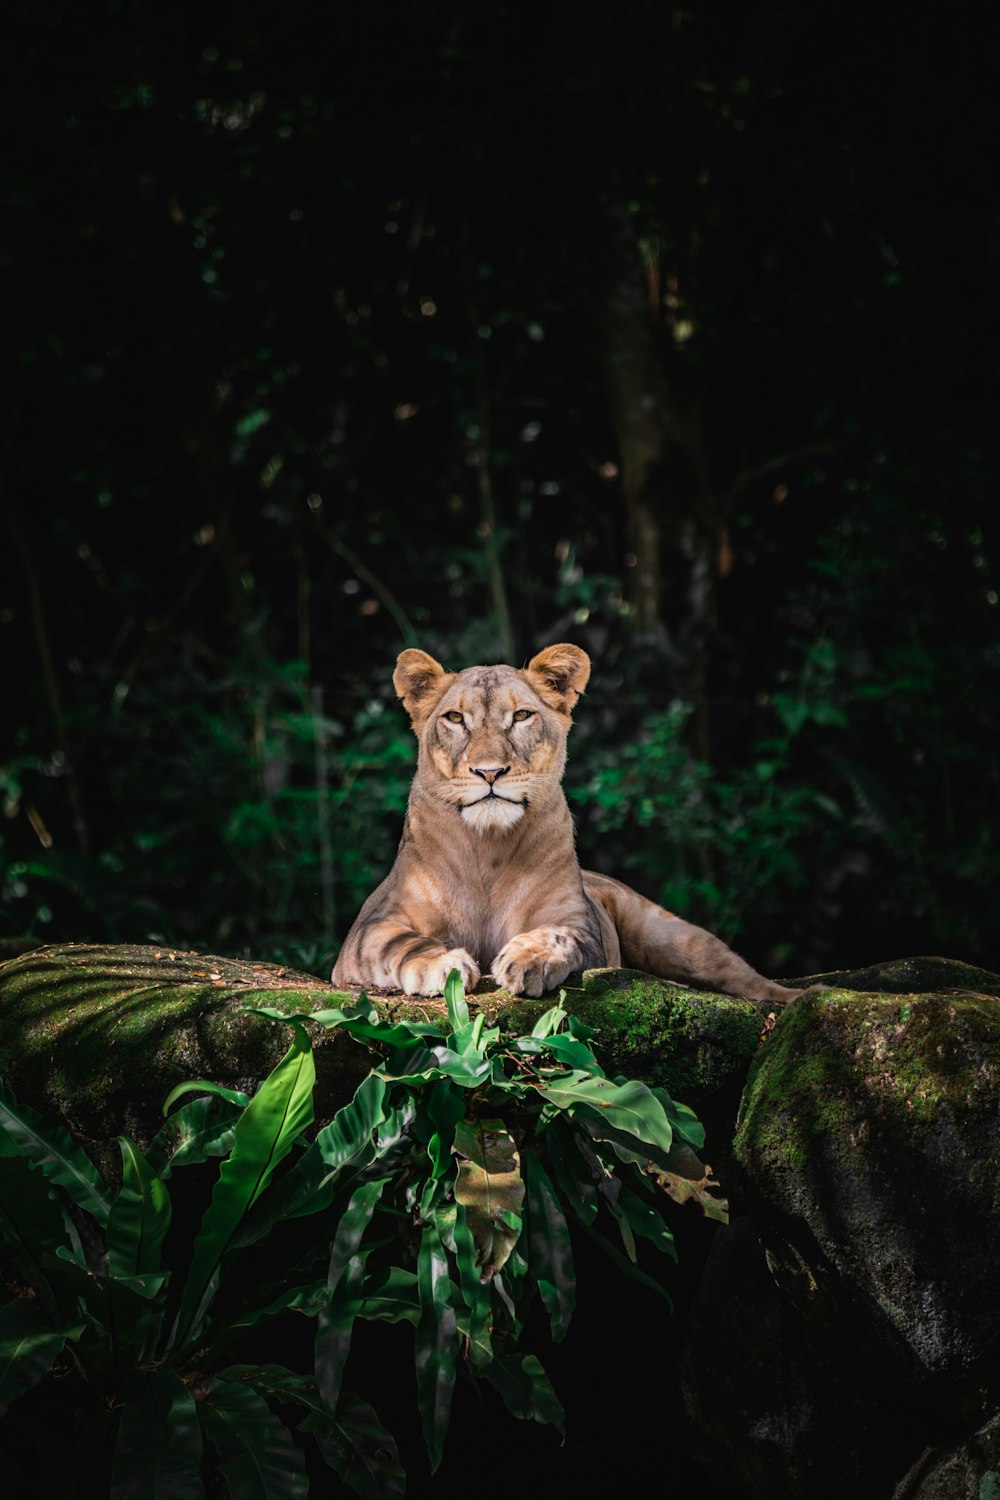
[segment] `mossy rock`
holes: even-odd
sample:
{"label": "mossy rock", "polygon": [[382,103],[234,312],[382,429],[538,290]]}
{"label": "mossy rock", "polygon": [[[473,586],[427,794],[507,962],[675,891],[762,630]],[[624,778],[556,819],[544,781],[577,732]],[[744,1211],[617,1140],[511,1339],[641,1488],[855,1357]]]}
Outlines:
{"label": "mossy rock", "polygon": [[942,994],[862,993],[839,989],[804,996],[780,1016],[745,1089],[735,1149],[743,1189],[763,1231],[775,1277],[803,1314],[896,1377],[941,1383],[975,1415],[984,1390],[1000,1383],[1000,1260],[995,1252],[1000,1235],[1000,1003],[995,994],[951,987]]}
{"label": "mossy rock", "polygon": [[893,1492],[892,1500],[1000,1500],[1000,1413],[969,1437],[949,1446],[926,1450],[911,1471]]}
{"label": "mossy rock", "polygon": [[795,985],[817,985],[870,993],[909,994],[924,994],[963,990],[1000,997],[1000,976],[957,960],[935,956],[919,956],[910,958],[886,961],[858,969],[833,971],[784,982]]}
{"label": "mossy rock", "polygon": [[893,1483],[911,1462],[929,1429],[928,1412],[915,1404],[912,1387],[886,1381],[868,1363],[841,1358],[841,1349],[808,1323],[776,1286],[751,1218],[739,1217],[715,1237],[689,1314],[678,1364],[679,1404],[684,1416],[683,1443],[704,1468],[747,1500],[873,1500],[886,1500]]}
{"label": "mossy rock", "polygon": [[[289,1044],[289,1033],[271,1021],[249,1014],[251,1005],[271,1005],[290,1011],[322,1008],[331,989],[313,977],[268,964],[256,964],[172,949],[135,946],[80,945],[42,947],[0,965],[0,1073],[24,1103],[61,1118],[76,1136],[103,1158],[102,1145],[124,1131],[144,1145],[157,1130],[164,1098],[179,1081],[205,1077],[233,1088],[252,1089],[275,1065]],[[345,1037],[323,1033],[317,1037],[317,1073],[324,1096],[348,1096],[367,1070],[371,1060]]]}
{"label": "mossy rock", "polygon": [[[344,995],[316,977],[280,967],[161,947],[62,945],[37,949],[0,964],[0,1073],[27,1104],[58,1116],[101,1157],[118,1157],[101,1148],[123,1130],[144,1144],[159,1126],[162,1100],[179,1081],[200,1077],[251,1091],[283,1055],[290,1037],[280,1025],[252,1014],[250,1007],[268,1005],[290,1012],[327,1008]],[[725,1114],[718,1127],[728,1141],[740,1090],[757,1043],[761,1017],[749,1002],[687,989],[631,971],[597,969],[567,982],[567,1006],[596,1031],[596,1044],[606,1069],[667,1086],[675,1097],[713,1116],[712,1101],[725,1100]],[[323,1117],[347,1101],[374,1061],[371,1054],[342,1032],[316,1029],[317,1113]],[[553,1000],[522,1000],[484,985],[470,1002],[512,1033],[528,1030]],[[372,1003],[386,1017],[431,1018],[444,1013],[443,1003],[372,990]]]}

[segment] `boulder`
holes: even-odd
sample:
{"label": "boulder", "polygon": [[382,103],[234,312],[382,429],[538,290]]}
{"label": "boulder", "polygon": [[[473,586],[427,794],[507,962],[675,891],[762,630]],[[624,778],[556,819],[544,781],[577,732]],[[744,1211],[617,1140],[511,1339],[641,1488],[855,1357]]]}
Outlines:
{"label": "boulder", "polygon": [[[80,944],[42,947],[0,964],[0,1073],[25,1103],[60,1117],[109,1169],[118,1160],[112,1137],[125,1130],[142,1146],[160,1126],[162,1100],[180,1081],[204,1077],[230,1087],[250,1090],[276,1063],[288,1045],[288,1032],[275,1022],[251,1014],[251,1006],[269,1005],[288,1012],[317,1010],[343,1003],[347,996],[319,978],[277,966],[151,946],[101,946]],[[605,1068],[666,1086],[675,1097],[711,1117],[714,1139],[728,1145],[741,1089],[760,1032],[760,1012],[748,1001],[691,990],[629,970],[594,970],[566,982],[567,1006],[595,1030],[597,1051]],[[343,1033],[316,1028],[317,1112],[326,1116],[347,1101],[372,1064],[372,1055]],[[511,1032],[527,1031],[556,998],[518,999],[485,980],[469,1001]],[[371,1001],[385,1017],[433,1017],[444,1013],[443,1000],[418,1000],[373,989]]]}
{"label": "boulder", "polygon": [[892,1494],[892,1500],[1000,1500],[1000,1413],[971,1436],[947,1447],[927,1449]]}
{"label": "boulder", "polygon": [[[316,979],[275,965],[251,963],[166,948],[80,944],[43,947],[0,964],[0,1074],[21,1100],[49,1116],[59,1117],[106,1169],[117,1171],[115,1136],[123,1131],[145,1146],[162,1123],[162,1102],[177,1082],[204,1077],[233,1088],[250,1089],[271,1070],[288,1046],[289,1034],[276,1023],[249,1013],[253,1005],[272,1005],[289,1011],[319,1009],[330,1002],[331,989]],[[371,1065],[369,1056],[346,1037],[323,1033],[318,1036],[317,1069],[325,1096],[346,1099]]]}
{"label": "boulder", "polygon": [[[658,1399],[684,1419],[664,1419],[663,1437],[687,1448],[721,1485],[750,1500],[838,1500],[847,1492],[861,1500],[998,1500],[995,1414],[1000,1396],[1000,1259],[995,1253],[1000,1225],[1000,979],[954,961],[929,957],[811,977],[831,987],[805,995],[775,1018],[749,1001],[697,991],[633,971],[601,969],[570,978],[566,1006],[592,1028],[604,1068],[661,1085],[696,1110],[708,1127],[707,1155],[752,1213],[726,1230],[697,1219],[698,1233],[681,1254],[679,1310],[661,1352]],[[348,998],[323,979],[275,966],[156,947],[65,945],[26,952],[0,964],[0,1073],[24,1102],[65,1121],[111,1177],[118,1169],[114,1136],[124,1129],[143,1145],[160,1126],[162,1100],[177,1083],[201,1077],[251,1091],[287,1048],[287,1029],[250,1011],[263,1004],[289,1012],[323,1009]],[[373,1054],[341,1032],[316,1029],[317,1110],[321,1119],[345,1102],[373,1063]],[[484,981],[469,1003],[510,1032],[526,1031],[555,999],[521,1000]],[[615,1301],[611,1313],[615,1357],[647,1370],[649,1327]],[[441,1016],[444,1002],[372,991],[372,1003],[386,1018]],[[742,1092],[734,1161],[728,1154]],[[686,1334],[683,1312],[694,1297]]]}
{"label": "boulder", "polygon": [[775,1284],[753,1220],[743,1216],[717,1231],[689,1316],[677,1376],[683,1447],[718,1481],[730,1484],[744,1500],[841,1500],[883,1500],[914,1454],[914,1432],[932,1432],[930,1412],[916,1412],[912,1395],[904,1383],[873,1379],[870,1368],[841,1359],[839,1346],[806,1320]]}
{"label": "boulder", "polygon": [[1000,996],[1000,975],[953,959],[936,956],[919,956],[911,958],[887,961],[856,969],[833,971],[784,982],[795,986],[816,985],[874,993],[912,994],[942,992],[952,990],[970,990],[976,993]]}
{"label": "boulder", "polygon": [[1000,1256],[1000,1001],[975,970],[977,989],[953,986],[938,994],[852,992],[842,988],[807,995],[783,1012],[751,1071],[741,1110],[734,1150],[743,1192],[758,1221],[775,1277],[789,1299],[810,1323],[840,1342],[854,1361],[877,1363],[888,1378],[929,1384],[955,1415],[964,1411],[972,1425],[1000,1383]]}

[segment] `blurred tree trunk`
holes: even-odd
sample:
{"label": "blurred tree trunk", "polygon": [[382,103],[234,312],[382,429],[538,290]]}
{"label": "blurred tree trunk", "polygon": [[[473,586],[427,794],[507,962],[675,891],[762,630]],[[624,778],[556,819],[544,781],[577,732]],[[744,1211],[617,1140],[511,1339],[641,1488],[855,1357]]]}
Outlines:
{"label": "blurred tree trunk", "polygon": [[574,192],[569,219],[570,257],[594,333],[618,449],[621,489],[627,512],[630,544],[636,560],[630,579],[637,631],[650,637],[664,634],[662,549],[664,524],[664,498],[657,483],[659,467],[677,439],[677,426],[665,371],[656,345],[639,251],[626,205],[620,197],[608,198],[595,193],[589,179]]}
{"label": "blurred tree trunk", "polygon": [[[0,518],[21,568],[29,617],[37,651],[42,683],[51,721],[51,728],[56,748],[62,757],[73,827],[79,849],[85,855],[90,853],[90,836],[81,789],[70,744],[57,667],[54,655],[35,551],[22,515],[11,499],[0,489]],[[52,837],[29,808],[28,815],[39,841],[47,848],[52,843]]]}
{"label": "blurred tree trunk", "polygon": [[[599,6],[594,13],[594,55],[602,63],[577,81],[570,106],[563,115],[568,259],[590,324],[618,448],[621,489],[634,564],[627,575],[637,635],[659,643],[671,665],[673,691],[696,707],[693,721],[697,752],[706,759],[710,754],[709,662],[715,636],[718,578],[731,564],[723,503],[713,488],[702,444],[698,409],[685,388],[662,296],[659,249],[642,245],[630,199],[627,153],[632,143],[628,120],[629,80],[614,77],[614,16]],[[622,116],[618,129],[607,130],[616,108]]]}

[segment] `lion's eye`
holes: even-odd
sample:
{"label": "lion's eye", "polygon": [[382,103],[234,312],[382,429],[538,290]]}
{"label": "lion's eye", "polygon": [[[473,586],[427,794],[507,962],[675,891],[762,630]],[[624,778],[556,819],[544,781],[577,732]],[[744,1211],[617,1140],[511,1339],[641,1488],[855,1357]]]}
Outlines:
{"label": "lion's eye", "polygon": [[444,716],[447,720],[453,723],[460,724],[464,723],[463,715],[459,712],[454,710],[445,712]]}
{"label": "lion's eye", "polygon": [[520,709],[514,712],[513,717],[513,722],[522,722],[534,716],[534,711],[525,709]]}

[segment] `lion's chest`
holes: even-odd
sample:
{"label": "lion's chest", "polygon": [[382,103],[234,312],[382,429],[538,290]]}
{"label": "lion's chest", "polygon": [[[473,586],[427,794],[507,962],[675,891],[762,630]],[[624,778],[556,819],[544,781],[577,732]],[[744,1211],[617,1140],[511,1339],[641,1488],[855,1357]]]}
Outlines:
{"label": "lion's chest", "polygon": [[480,913],[463,913],[459,919],[451,925],[447,937],[450,946],[463,948],[473,956],[483,972],[488,972],[494,959],[509,939],[522,929],[522,925],[515,921],[505,919],[497,913],[482,912]]}
{"label": "lion's chest", "polygon": [[491,883],[480,878],[469,878],[466,882],[451,889],[440,907],[443,928],[438,935],[452,947],[462,947],[475,958],[483,972],[488,972],[493,960],[510,939],[533,924],[530,918],[530,903],[525,900],[523,883],[495,881]]}
{"label": "lion's chest", "polygon": [[[579,899],[574,907],[573,893],[583,900],[573,848],[553,851],[550,840],[526,849],[519,844],[515,861],[506,840],[479,840],[462,831],[449,841],[438,824],[405,841],[395,872],[394,892],[400,913],[415,932],[438,940],[448,948],[465,948],[484,972],[489,972],[496,957],[512,938],[539,926],[579,921]],[[559,896],[565,890],[565,903]]]}

